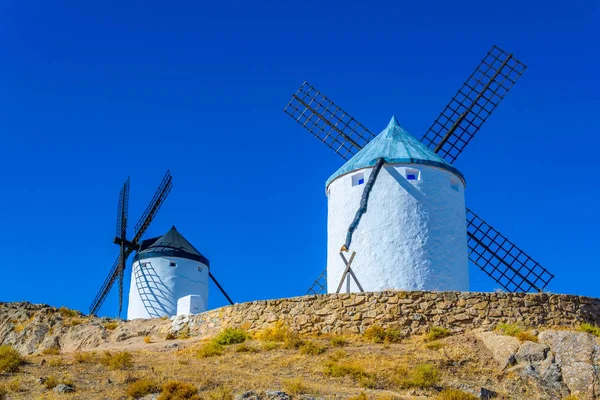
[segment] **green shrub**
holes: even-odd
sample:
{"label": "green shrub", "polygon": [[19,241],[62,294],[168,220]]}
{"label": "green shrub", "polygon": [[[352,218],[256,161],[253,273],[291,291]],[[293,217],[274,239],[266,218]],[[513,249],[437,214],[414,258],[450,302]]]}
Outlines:
{"label": "green shrub", "polygon": [[402,388],[426,388],[434,386],[439,382],[439,370],[431,364],[420,364],[403,373],[404,377],[400,379],[399,383]]}
{"label": "green shrub", "polygon": [[242,343],[248,338],[247,332],[241,329],[226,328],[213,338],[214,342],[220,345],[229,345],[233,344]]}
{"label": "green shrub", "polygon": [[153,380],[149,379],[142,379],[129,383],[126,391],[127,396],[136,399],[141,398],[149,394],[160,393],[161,389],[159,385]]}
{"label": "green shrub", "polygon": [[296,349],[301,347],[304,343],[300,338],[299,334],[296,332],[292,332],[290,331],[288,335],[286,337],[283,343],[283,348],[288,349]]}
{"label": "green shrub", "polygon": [[300,353],[300,354],[307,355],[319,355],[325,352],[326,348],[325,347],[310,341],[306,341],[299,347]]}
{"label": "green shrub", "polygon": [[333,338],[332,338],[330,342],[332,346],[339,347],[347,346],[348,342],[345,337],[341,336],[337,336]]}
{"label": "green shrub", "polygon": [[425,344],[425,348],[429,349],[430,350],[438,350],[443,347],[442,343],[441,343],[437,341],[432,341],[434,342],[429,342]]}
{"label": "green shrub", "polygon": [[257,332],[254,336],[258,339],[262,341],[273,342],[284,342],[287,337],[291,335],[291,330],[280,321],[279,321],[273,326]]}
{"label": "green shrub", "polygon": [[297,395],[306,394],[309,390],[308,386],[304,382],[301,378],[297,377],[296,378],[288,379],[283,381],[283,388],[286,393],[293,395]]}
{"label": "green shrub", "polygon": [[133,365],[133,359],[132,355],[128,352],[124,351],[113,353],[106,351],[103,355],[100,361],[102,364],[113,370],[121,370],[131,368]]}
{"label": "green shrub", "polygon": [[403,336],[400,330],[394,329],[385,329],[380,326],[375,325],[366,329],[363,335],[365,339],[374,343],[396,343],[400,342]]}
{"label": "green shrub", "polygon": [[44,380],[43,385],[48,389],[52,389],[58,385],[59,383],[58,379],[57,379],[53,376],[49,376]]}
{"label": "green shrub", "polygon": [[0,348],[0,373],[3,372],[9,373],[18,372],[19,368],[24,362],[24,360],[18,351],[7,345],[2,345]]}
{"label": "green shrub", "polygon": [[0,386],[0,400],[5,400],[7,397],[8,392],[7,391],[3,386]]}
{"label": "green shrub", "polygon": [[508,324],[504,323],[499,325],[498,324],[497,330],[502,333],[509,336],[515,336],[521,332],[523,330],[516,325],[514,324]]}
{"label": "green shrub", "polygon": [[157,400],[201,400],[197,389],[193,384],[177,381],[169,381],[163,385],[161,393]]}
{"label": "green shrub", "polygon": [[445,338],[451,335],[451,333],[449,329],[441,327],[431,327],[426,336],[426,341],[430,342],[441,339]]}
{"label": "green shrub", "polygon": [[446,389],[441,392],[436,396],[435,396],[434,400],[476,400],[480,398],[474,395],[455,389]]}
{"label": "green shrub", "polygon": [[235,348],[235,352],[241,353],[245,352],[250,353],[256,353],[260,351],[256,348],[251,346],[249,346],[245,343],[242,343]]}
{"label": "green shrub", "polygon": [[198,351],[198,356],[202,358],[210,357],[215,356],[221,355],[223,351],[223,346],[219,344],[214,341],[209,341],[201,346]]}
{"label": "green shrub", "polygon": [[231,388],[223,386],[220,386],[215,389],[211,391],[203,393],[203,397],[207,400],[233,400],[234,398]]}
{"label": "green shrub", "polygon": [[584,323],[580,325],[579,329],[580,331],[589,333],[598,337],[600,337],[600,327],[588,323]]}
{"label": "green shrub", "polygon": [[348,376],[358,380],[358,379],[365,378],[370,376],[359,363],[353,362],[332,362],[325,363],[324,374],[331,377],[341,377]]}

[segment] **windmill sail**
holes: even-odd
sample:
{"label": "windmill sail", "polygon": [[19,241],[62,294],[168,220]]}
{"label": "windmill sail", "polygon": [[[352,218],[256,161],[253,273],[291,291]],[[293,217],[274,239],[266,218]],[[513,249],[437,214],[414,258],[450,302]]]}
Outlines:
{"label": "windmill sail", "polygon": [[435,121],[421,140],[425,144],[448,162],[453,163],[494,110],[526,69],[525,65],[509,54],[494,45],[472,74],[454,96]]}
{"label": "windmill sail", "polygon": [[528,292],[532,290],[541,292],[555,276],[553,275],[503,235],[483,220],[469,209],[467,209],[467,226],[469,254],[469,259],[505,289],[510,292]]}
{"label": "windmill sail", "polygon": [[321,141],[346,160],[350,158],[366,145],[375,135],[359,122],[344,111],[315,88],[305,81],[283,110]]}

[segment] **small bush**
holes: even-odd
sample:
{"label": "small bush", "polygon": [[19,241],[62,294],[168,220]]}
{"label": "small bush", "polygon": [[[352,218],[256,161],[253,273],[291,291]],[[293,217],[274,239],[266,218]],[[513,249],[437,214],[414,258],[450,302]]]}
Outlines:
{"label": "small bush", "polygon": [[136,399],[141,398],[149,394],[160,393],[161,389],[159,385],[154,381],[150,379],[140,379],[129,384],[126,390],[127,396]]}
{"label": "small bush", "polygon": [[53,367],[58,367],[63,365],[63,360],[60,358],[53,358],[55,359],[50,359],[48,362],[48,366]]}
{"label": "small bush", "polygon": [[217,356],[221,355],[223,351],[223,346],[213,341],[209,341],[201,346],[198,351],[198,356],[202,358]]}
{"label": "small bush", "polygon": [[148,344],[152,343],[151,338],[150,336],[145,336],[143,339],[146,344]]}
{"label": "small bush", "polygon": [[167,340],[173,340],[177,339],[177,335],[176,334],[172,332],[168,332],[165,338]]}
{"label": "small bush", "polygon": [[94,363],[98,361],[98,356],[96,352],[92,351],[90,352],[79,352],[74,354],[74,360],[78,363]]}
{"label": "small bush", "polygon": [[519,341],[523,342],[525,341],[538,342],[538,337],[536,336],[532,333],[527,331],[523,331],[516,334],[515,336]]}
{"label": "small bush", "polygon": [[437,341],[432,341],[434,342],[429,342],[425,344],[425,348],[429,350],[438,350],[443,347],[442,343],[441,343]]}
{"label": "small bush", "polygon": [[15,325],[13,329],[15,333],[20,333],[24,330],[25,326],[22,324],[19,324]]}
{"label": "small bush", "polygon": [[288,349],[296,349],[301,347],[304,343],[300,338],[299,334],[296,332],[290,332],[283,342],[283,348]]}
{"label": "small bush", "polygon": [[190,337],[190,330],[188,326],[185,327],[185,328],[179,331],[177,335],[177,339],[183,340],[191,338]]}
{"label": "small bush", "polygon": [[62,317],[67,318],[72,318],[78,316],[78,312],[74,310],[66,308],[67,307],[62,306],[58,310]]}
{"label": "small bush", "polygon": [[84,320],[80,318],[70,318],[64,321],[63,326],[67,327],[71,327],[83,324],[84,322]]}
{"label": "small bush", "polygon": [[277,349],[280,347],[280,344],[275,342],[269,341],[265,342],[264,341],[261,345],[261,349],[265,351],[269,351]]}
{"label": "small bush", "polygon": [[242,343],[236,347],[235,352],[241,353],[245,352],[250,353],[256,353],[260,351],[256,348],[251,346],[249,346],[245,343]]}
{"label": "small bush", "polygon": [[361,392],[361,393],[355,396],[350,397],[348,400],[369,400],[368,396],[363,392]]}
{"label": "small bush", "polygon": [[342,336],[337,336],[333,338],[332,338],[330,342],[332,346],[337,347],[342,347],[347,345],[348,343],[348,341]]}
{"label": "small bush", "polygon": [[341,377],[348,376],[358,380],[358,379],[365,378],[371,376],[364,369],[361,365],[355,362],[328,362],[325,366],[324,370],[324,374],[331,377]]}
{"label": "small bush", "polygon": [[10,391],[14,393],[23,391],[23,389],[21,385],[22,383],[20,379],[18,378],[16,378],[11,380],[7,383],[6,388]]}
{"label": "small bush", "polygon": [[396,329],[385,329],[379,326],[375,325],[366,329],[363,335],[365,339],[374,343],[396,343],[400,342],[402,338],[402,332]]}
{"label": "small bush", "polygon": [[513,324],[507,324],[503,323],[503,324],[498,325],[497,330],[502,333],[509,336],[515,336],[521,332],[522,332],[522,328],[521,330],[517,325]]}
{"label": "small bush", "polygon": [[47,348],[42,350],[41,353],[43,355],[58,355],[60,354],[60,350],[58,347],[52,346],[54,347]]}
{"label": "small bush", "polygon": [[585,323],[580,325],[579,329],[580,331],[589,333],[595,336],[600,337],[600,327],[587,323]]}
{"label": "small bush", "polygon": [[446,389],[441,392],[436,396],[435,396],[434,400],[476,400],[480,398],[474,395],[455,389]]}
{"label": "small bush", "polygon": [[162,391],[157,400],[201,400],[197,389],[193,384],[177,381],[169,381],[162,386]]}
{"label": "small bush", "polygon": [[112,322],[108,322],[104,324],[104,328],[107,330],[115,330],[118,326],[118,322],[114,321]]}
{"label": "small bush", "polygon": [[220,345],[228,345],[242,343],[249,337],[246,331],[240,329],[226,328],[213,338],[214,342]]}
{"label": "small bush", "polygon": [[291,330],[280,321],[273,326],[257,332],[255,335],[256,338],[263,341],[278,342],[284,342],[287,337],[291,334]]}
{"label": "small bush", "polygon": [[326,348],[325,347],[310,341],[307,341],[302,344],[299,348],[300,352],[300,354],[307,355],[315,355],[313,356],[319,355],[325,352]]}
{"label": "small bush", "polygon": [[104,365],[113,370],[122,370],[130,368],[133,366],[133,359],[132,355],[128,352],[124,351],[113,353],[106,351],[102,357],[101,362]]}
{"label": "small bush", "polygon": [[400,379],[399,383],[402,388],[426,388],[434,386],[439,382],[439,372],[437,368],[430,364],[419,364],[412,369],[400,374],[406,376]]}
{"label": "small bush", "polygon": [[219,386],[213,390],[206,393],[203,393],[205,399],[210,400],[233,400],[234,398],[232,390],[230,388],[222,386]]}
{"label": "small bush", "polygon": [[296,395],[306,394],[309,390],[308,386],[304,382],[301,378],[297,377],[296,378],[288,379],[283,381],[283,388],[285,392],[289,394]]}
{"label": "small bush", "polygon": [[5,400],[7,397],[7,390],[2,386],[0,386],[0,400]]}
{"label": "small bush", "polygon": [[18,372],[19,368],[24,362],[24,360],[18,351],[7,345],[2,345],[0,348],[0,373],[2,372],[11,373]]}
{"label": "small bush", "polygon": [[52,389],[57,386],[60,382],[53,376],[49,376],[44,380],[43,385],[48,389]]}
{"label": "small bush", "polygon": [[432,327],[428,332],[426,336],[426,341],[430,342],[445,338],[451,335],[451,333],[449,329],[441,327]]}

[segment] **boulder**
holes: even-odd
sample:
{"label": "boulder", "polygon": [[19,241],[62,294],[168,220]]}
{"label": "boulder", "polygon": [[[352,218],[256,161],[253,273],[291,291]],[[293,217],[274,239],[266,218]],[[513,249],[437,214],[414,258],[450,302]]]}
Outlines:
{"label": "boulder", "polygon": [[542,344],[529,341],[525,341],[519,348],[515,356],[517,362],[523,362],[527,361],[532,362],[538,362],[542,361],[546,359],[549,348],[547,345]]}
{"label": "boulder", "polygon": [[54,388],[54,392],[59,394],[70,393],[75,392],[75,390],[72,386],[64,384],[59,384]]}
{"label": "boulder", "polygon": [[484,346],[488,349],[499,366],[502,370],[516,362],[515,355],[520,347],[519,342],[516,338],[509,336],[499,334],[495,332],[477,332],[476,337],[483,342]]}
{"label": "boulder", "polygon": [[547,330],[539,334],[539,338],[542,343],[547,344],[554,353],[556,362],[562,373],[562,379],[572,394],[584,398],[595,398],[600,392],[600,387],[598,374],[596,370],[599,366],[593,364],[600,353],[600,347],[597,342],[595,337],[588,333],[562,330]]}

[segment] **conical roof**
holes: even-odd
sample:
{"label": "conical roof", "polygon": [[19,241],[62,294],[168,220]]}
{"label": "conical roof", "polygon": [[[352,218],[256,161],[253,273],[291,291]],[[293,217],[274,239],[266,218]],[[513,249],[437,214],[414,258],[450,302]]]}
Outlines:
{"label": "conical roof", "polygon": [[335,179],[350,172],[360,169],[370,167],[375,165],[377,159],[383,157],[388,164],[403,163],[429,165],[448,170],[465,182],[464,177],[458,170],[423,144],[400,126],[395,117],[392,117],[387,127],[341,167],[334,174],[330,176],[326,183],[326,187]]}
{"label": "conical roof", "polygon": [[178,257],[201,262],[207,266],[211,266],[209,260],[204,256],[188,241],[176,230],[174,225],[170,230],[162,236],[142,241],[140,248],[136,258],[143,259],[154,257]]}

